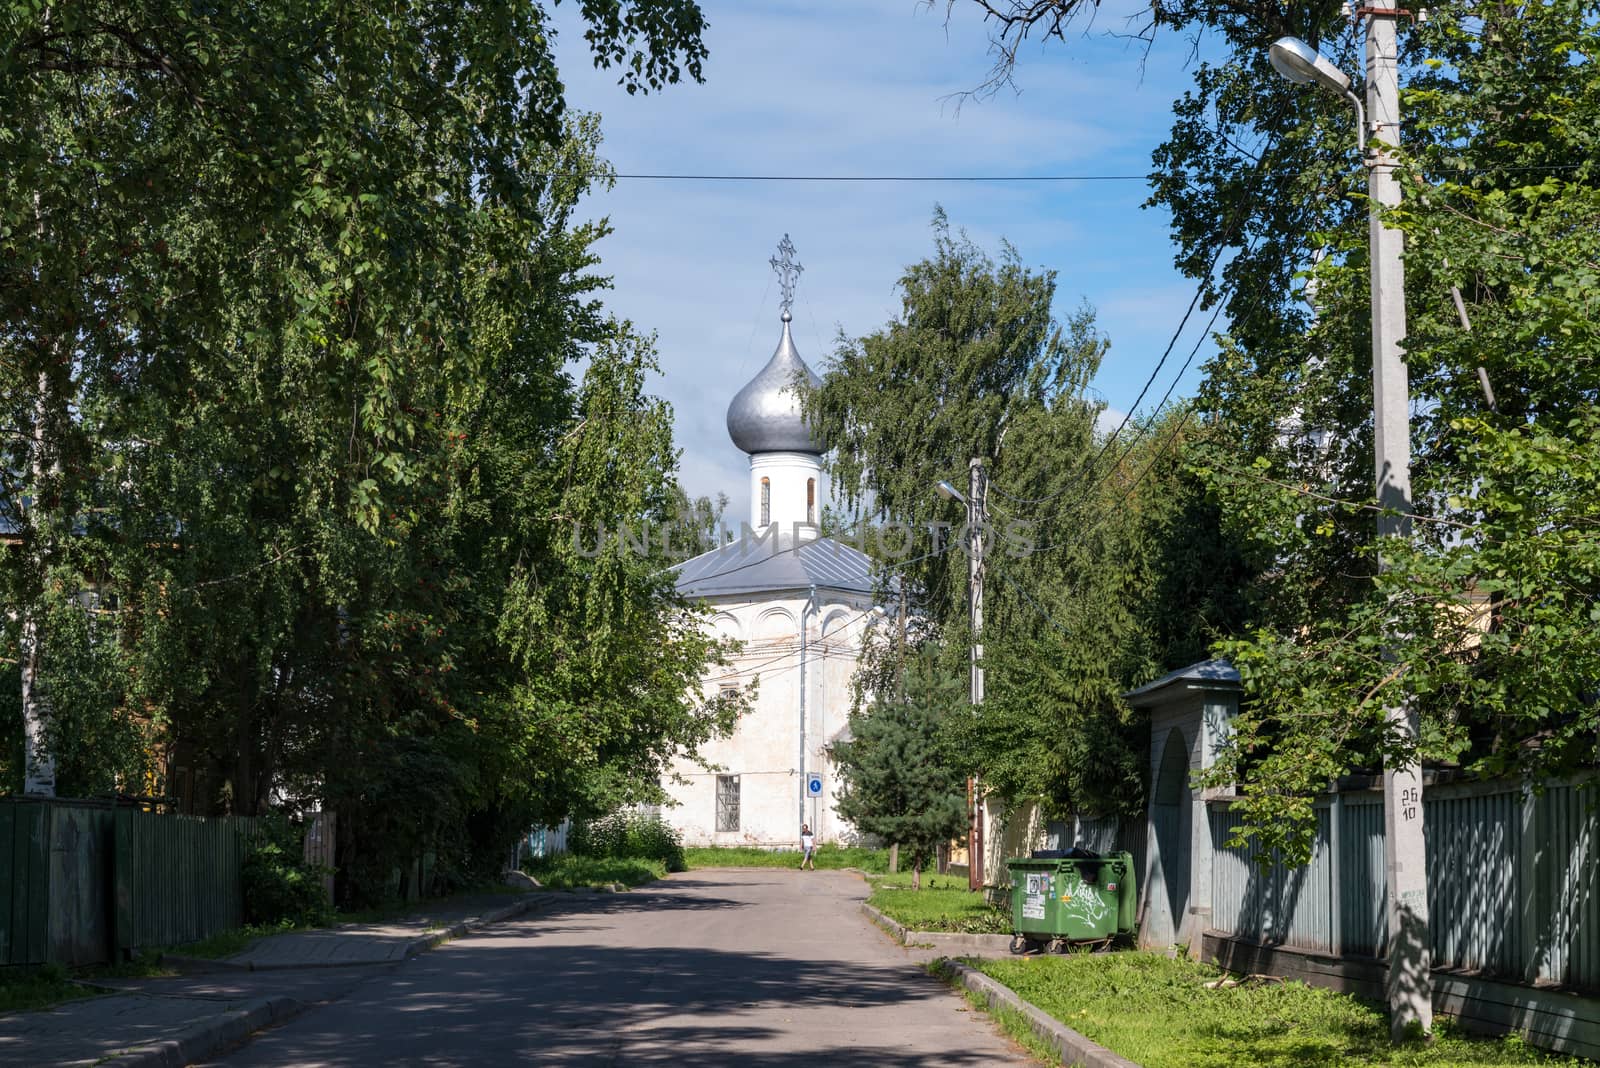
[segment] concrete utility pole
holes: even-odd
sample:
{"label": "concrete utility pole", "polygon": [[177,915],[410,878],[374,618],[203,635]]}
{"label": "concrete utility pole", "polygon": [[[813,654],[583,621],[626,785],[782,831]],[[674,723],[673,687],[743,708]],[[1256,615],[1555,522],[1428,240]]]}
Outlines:
{"label": "concrete utility pole", "polygon": [[[1348,76],[1304,41],[1290,37],[1278,39],[1268,51],[1272,66],[1291,82],[1319,85],[1346,97],[1357,109],[1358,139],[1369,174],[1369,222],[1375,478],[1380,538],[1412,536],[1408,378],[1400,344],[1406,333],[1402,232],[1383,225],[1381,211],[1398,206],[1401,199],[1392,151],[1400,142],[1396,19],[1409,13],[1403,9],[1363,6],[1355,14],[1366,21],[1367,102],[1365,115]],[[1431,975],[1421,766],[1414,752],[1419,733],[1415,709],[1402,703],[1385,710],[1392,737],[1410,757],[1388,761],[1384,771],[1385,841],[1389,932],[1387,988],[1392,1034],[1397,1039],[1418,1030],[1425,1034],[1432,1031]],[[1372,146],[1368,144],[1366,114],[1370,116]]]}
{"label": "concrete utility pole", "polygon": [[[975,712],[984,699],[984,678],[982,634],[983,624],[984,554],[987,524],[986,490],[987,482],[982,457],[970,459],[968,503],[969,613],[971,631],[970,674],[970,702]],[[984,887],[984,809],[980,776],[973,775],[970,785],[973,815],[969,838],[969,889],[975,891]]]}
{"label": "concrete utility pole", "polygon": [[[969,488],[965,495],[946,480],[938,482],[934,488],[944,499],[961,501],[967,509],[966,533],[969,568],[968,596],[971,637],[970,662],[970,704],[975,711],[984,700],[984,680],[982,636],[983,616],[984,554],[988,518],[986,502],[987,483],[983,457],[973,457],[969,463]],[[968,859],[969,890],[978,890],[984,886],[984,829],[981,780],[975,775],[968,779],[969,824]]]}
{"label": "concrete utility pole", "polygon": [[[1392,147],[1400,144],[1396,9],[1367,7],[1358,12],[1366,17],[1367,107],[1375,146],[1369,151],[1370,239],[1375,475],[1380,512],[1378,522],[1379,536],[1412,536],[1411,510],[1408,373],[1400,351],[1406,331],[1402,232],[1385,226],[1378,212],[1401,203]],[[1413,1031],[1432,1032],[1432,1007],[1422,770],[1413,750],[1419,734],[1415,708],[1396,704],[1385,711],[1393,734],[1414,753],[1405,763],[1392,758],[1384,769],[1385,861],[1388,890],[1389,949],[1387,990],[1393,1037],[1398,1039]]]}

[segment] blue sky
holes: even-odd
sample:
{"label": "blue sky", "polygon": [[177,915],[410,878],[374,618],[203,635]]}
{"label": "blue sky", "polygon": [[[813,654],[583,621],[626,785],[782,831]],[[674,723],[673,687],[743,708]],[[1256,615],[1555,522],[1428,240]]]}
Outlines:
{"label": "blue sky", "polygon": [[[1132,405],[1194,292],[1174,268],[1166,212],[1140,207],[1148,192],[1143,182],[1002,184],[970,183],[669,182],[625,179],[586,202],[589,214],[608,216],[617,231],[599,246],[604,272],[614,277],[611,311],[656,334],[663,374],[653,388],[674,405],[684,484],[692,494],[727,492],[733,520],[748,514],[746,458],[730,443],[723,423],[727,402],[773,353],[780,327],[776,284],[767,262],[787,232],[804,267],[795,305],[795,340],[804,358],[823,372],[838,329],[857,336],[879,327],[898,310],[895,283],[903,267],[929,253],[934,204],[990,251],[1009,238],[1028,265],[1056,270],[1058,318],[1087,299],[1113,345],[1094,387],[1118,413]],[[1170,126],[1170,105],[1192,82],[1191,43],[1175,35],[1159,38],[1153,50],[1113,36],[1138,0],[1107,0],[1089,35],[1026,49],[1015,79],[1022,90],[955,105],[950,96],[980,85],[993,64],[977,8],[958,1],[947,27],[943,0],[932,8],[916,0],[704,0],[710,53],[703,85],[681,84],[649,96],[628,96],[607,72],[592,70],[571,4],[558,7],[558,51],[571,105],[602,114],[603,152],[620,173],[845,175],[1144,174]],[[1192,328],[1146,404],[1158,398],[1198,335]],[[1177,392],[1191,392],[1197,376],[1191,369]]]}

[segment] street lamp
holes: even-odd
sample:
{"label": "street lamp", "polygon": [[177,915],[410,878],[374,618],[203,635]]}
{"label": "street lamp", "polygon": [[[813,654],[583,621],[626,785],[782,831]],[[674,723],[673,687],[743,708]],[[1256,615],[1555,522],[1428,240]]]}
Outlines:
{"label": "street lamp", "polygon": [[[1400,139],[1396,19],[1399,9],[1367,7],[1358,12],[1366,18],[1367,107],[1365,114],[1346,74],[1302,40],[1285,36],[1269,46],[1269,59],[1275,69],[1292,83],[1317,84],[1350,99],[1358,109],[1358,139],[1369,174],[1369,244],[1370,248],[1375,480],[1379,505],[1379,537],[1411,536],[1411,510],[1408,381],[1399,343],[1405,334],[1403,234],[1384,225],[1380,212],[1401,202],[1392,149]],[[1392,1034],[1397,1040],[1416,1027],[1424,1033],[1432,1031],[1432,1012],[1421,766],[1415,757],[1403,762],[1387,760],[1384,772],[1385,832],[1389,941],[1387,990]],[[1419,729],[1414,709],[1403,704],[1386,709],[1387,722],[1404,749],[1414,752]],[[1366,152],[1366,112],[1371,114],[1376,151]]]}
{"label": "street lamp", "polygon": [[1269,60],[1276,71],[1287,80],[1299,84],[1317,84],[1341,95],[1353,104],[1357,113],[1357,133],[1358,149],[1365,151],[1365,114],[1360,98],[1352,91],[1350,78],[1333,63],[1304,41],[1294,37],[1281,37],[1269,47]]}
{"label": "street lamp", "polygon": [[[982,457],[973,457],[969,463],[969,491],[964,494],[947,481],[940,480],[934,488],[941,497],[965,504],[967,512],[967,551],[969,566],[968,596],[971,637],[970,662],[970,703],[974,709],[984,701],[984,677],[982,640],[985,531],[988,519],[986,503],[986,478]],[[984,823],[980,776],[974,775],[969,779],[968,788],[973,814],[969,829],[968,856],[969,890],[980,890],[984,885]]]}

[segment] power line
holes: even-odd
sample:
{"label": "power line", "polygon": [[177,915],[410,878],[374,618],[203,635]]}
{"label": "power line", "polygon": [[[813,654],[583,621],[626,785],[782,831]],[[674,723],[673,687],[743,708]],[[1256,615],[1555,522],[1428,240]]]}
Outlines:
{"label": "power line", "polygon": [[[1235,208],[1197,286],[1194,294],[1172,335],[1146,381],[1120,422],[1105,439],[1091,463],[1091,468],[1098,465],[1136,414],[1139,405],[1154,384],[1211,283],[1218,264],[1244,222],[1253,201],[1243,198],[1235,204]],[[1192,360],[1225,305],[1225,300],[1218,299],[1217,308],[1205,332],[1152,416],[1158,414]],[[1015,497],[999,489],[1000,494],[1020,503],[1037,504],[1056,499],[1070,492],[1073,487],[1069,486],[1053,494],[1031,499]],[[1269,126],[1275,125],[1287,106],[1285,102],[1267,122]],[[1263,145],[1257,159],[1264,159],[1272,146],[1272,142]],[[1074,504],[1081,504],[1093,489],[1092,484]],[[1286,176],[1275,191],[1280,193],[1287,180]],[[1277,135],[1272,134],[1265,140],[1276,143]]]}
{"label": "power line", "polygon": [[855,183],[860,184],[883,183],[1049,183],[1150,181],[1150,174],[1022,175],[822,175],[671,173],[618,173],[592,172],[585,177],[664,181],[767,182]]}
{"label": "power line", "polygon": [[[544,172],[539,176],[550,179],[571,178],[589,179],[685,182],[740,182],[763,183],[798,182],[843,184],[932,183],[1038,183],[1047,184],[1125,182],[1149,182],[1156,176],[1152,174],[949,175],[927,174],[849,175],[728,173],[698,173],[581,171],[577,172]],[[1590,164],[1575,163],[1475,168],[1436,168],[1441,177],[1527,172],[1550,173],[1581,170]],[[1293,177],[1301,172],[1258,172],[1257,178]]]}

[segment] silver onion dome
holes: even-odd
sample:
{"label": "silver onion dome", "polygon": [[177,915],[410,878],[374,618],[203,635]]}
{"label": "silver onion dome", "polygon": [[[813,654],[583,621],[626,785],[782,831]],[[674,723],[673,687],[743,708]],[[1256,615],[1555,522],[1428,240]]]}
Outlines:
{"label": "silver onion dome", "polygon": [[803,420],[800,398],[795,389],[798,372],[813,389],[820,385],[820,380],[799,355],[792,340],[790,328],[791,315],[784,311],[782,337],[773,356],[757,375],[736,394],[728,408],[727,425],[730,436],[738,448],[749,454],[784,451],[820,454],[823,449]]}

